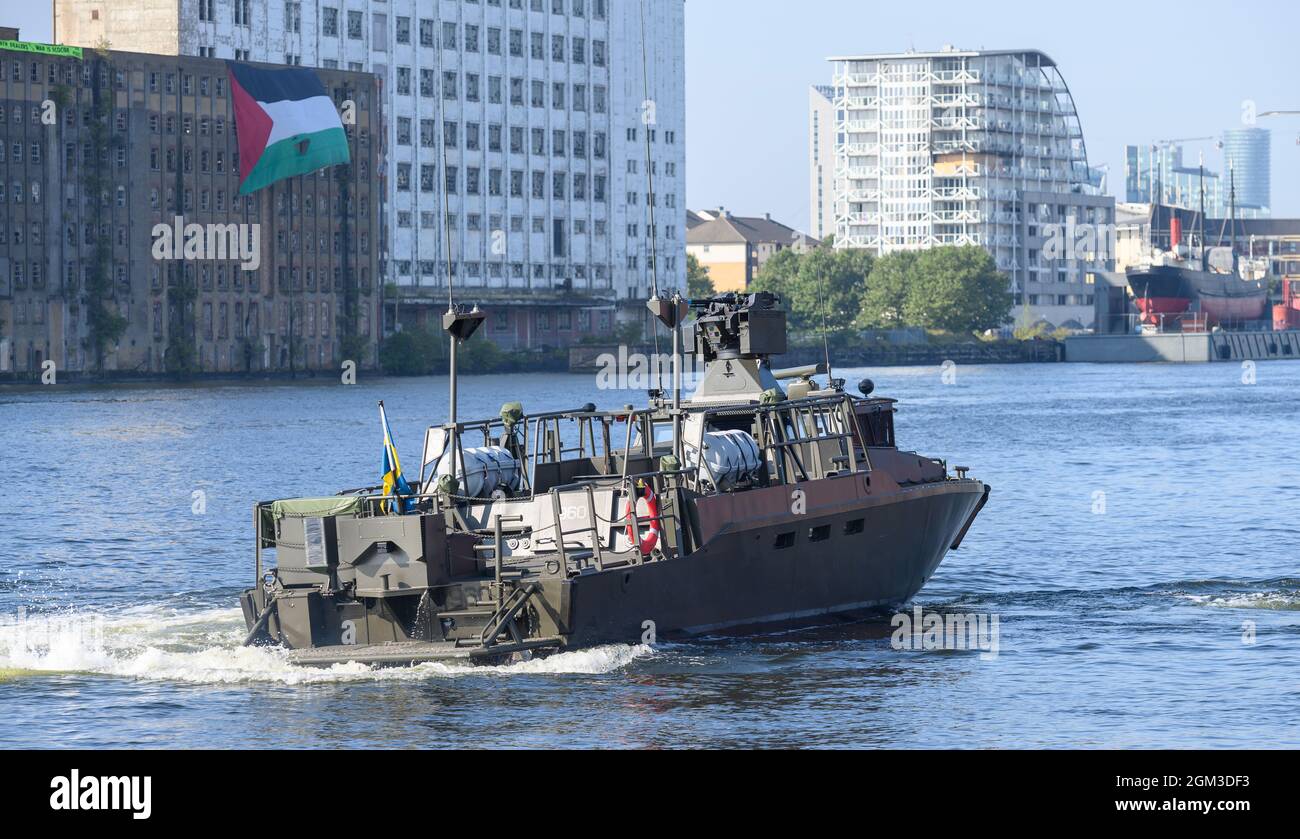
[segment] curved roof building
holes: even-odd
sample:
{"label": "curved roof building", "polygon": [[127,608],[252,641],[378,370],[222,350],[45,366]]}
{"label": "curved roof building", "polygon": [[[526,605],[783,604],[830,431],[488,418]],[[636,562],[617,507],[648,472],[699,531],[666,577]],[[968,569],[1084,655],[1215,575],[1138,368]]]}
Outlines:
{"label": "curved roof building", "polygon": [[1033,316],[1059,325],[1073,320],[1087,326],[1092,320],[1092,289],[1086,273],[1109,267],[1101,249],[1044,256],[1045,225],[1113,224],[1113,201],[1093,186],[1086,147],[1074,99],[1054,60],[1037,50],[965,51],[947,47],[941,51],[833,57],[837,128],[835,232],[837,246],[866,248],[881,253],[946,245],[978,245],[987,249],[1011,280],[1019,304],[1027,303]]}

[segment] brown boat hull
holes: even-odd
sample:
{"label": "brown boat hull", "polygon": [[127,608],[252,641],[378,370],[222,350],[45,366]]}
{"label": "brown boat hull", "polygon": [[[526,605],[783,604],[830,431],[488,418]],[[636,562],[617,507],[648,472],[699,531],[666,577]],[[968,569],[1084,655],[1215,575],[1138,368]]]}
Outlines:
{"label": "brown boat hull", "polygon": [[[585,576],[571,581],[569,643],[577,646],[638,639],[651,626],[658,637],[685,636],[876,615],[909,601],[930,578],[984,501],[989,488],[977,481],[952,481],[908,487],[872,495],[860,474],[822,483],[822,493],[854,493],[843,498],[807,499],[808,513],[794,520],[789,513],[791,487],[777,487],[741,495],[701,499],[698,510],[702,520],[720,512],[728,516],[727,525],[695,553],[682,559]],[[780,504],[783,516],[767,515],[765,509]]]}

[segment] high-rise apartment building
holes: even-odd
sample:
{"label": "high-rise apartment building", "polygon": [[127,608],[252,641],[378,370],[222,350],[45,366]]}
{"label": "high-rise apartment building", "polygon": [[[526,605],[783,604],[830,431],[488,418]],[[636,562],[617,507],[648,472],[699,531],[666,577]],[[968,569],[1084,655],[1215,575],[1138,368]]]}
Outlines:
{"label": "high-rise apartment building", "polygon": [[1104,233],[1113,226],[1114,202],[1094,185],[1080,124],[1070,92],[1054,61],[1038,51],[963,51],[948,47],[940,51],[833,57],[836,124],[836,246],[866,248],[881,253],[946,245],[977,245],[986,248],[1009,278],[1018,306],[1027,305],[1031,318],[1088,326],[1093,318],[1091,272],[1108,268],[1108,255],[1096,237],[1074,236],[1084,225]]}
{"label": "high-rise apartment building", "polygon": [[222,60],[12,43],[0,47],[0,372],[36,375],[51,361],[57,373],[101,371],[127,373],[337,370],[344,360],[368,367],[376,363],[379,331],[382,100],[378,80],[370,74],[328,69],[317,72],[326,90],[340,104],[352,100],[354,121],[348,128],[351,163],[273,185],[249,196],[240,196],[238,153],[227,65]]}
{"label": "high-rise apartment building", "polygon": [[[104,37],[117,48],[146,44],[152,49],[183,54],[374,72],[381,78],[389,121],[383,141],[386,196],[383,274],[406,297],[445,288],[448,266],[468,299],[490,298],[494,292],[523,306],[641,300],[649,293],[653,270],[661,288],[685,285],[684,0],[222,0],[56,0],[56,39],[91,46]],[[550,313],[537,312],[538,322],[519,326],[533,344],[537,329],[551,325]]]}
{"label": "high-rise apartment building", "polygon": [[835,182],[836,138],[835,89],[831,86],[820,85],[811,87],[809,94],[810,100],[810,193],[809,200],[811,237],[821,240],[835,233],[835,211],[837,195]]}

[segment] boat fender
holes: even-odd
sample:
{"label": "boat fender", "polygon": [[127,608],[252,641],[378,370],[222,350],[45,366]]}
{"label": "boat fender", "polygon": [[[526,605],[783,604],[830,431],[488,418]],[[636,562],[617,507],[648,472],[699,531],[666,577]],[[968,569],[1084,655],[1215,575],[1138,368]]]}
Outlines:
{"label": "boat fender", "polygon": [[637,500],[635,492],[628,500],[625,514],[627,519],[626,536],[629,542],[638,546],[643,556],[650,556],[655,549],[660,537],[659,508],[652,488],[642,482],[638,481],[638,489],[644,488],[644,498],[646,502],[647,517],[650,519],[648,532],[643,536],[637,532],[635,507]]}

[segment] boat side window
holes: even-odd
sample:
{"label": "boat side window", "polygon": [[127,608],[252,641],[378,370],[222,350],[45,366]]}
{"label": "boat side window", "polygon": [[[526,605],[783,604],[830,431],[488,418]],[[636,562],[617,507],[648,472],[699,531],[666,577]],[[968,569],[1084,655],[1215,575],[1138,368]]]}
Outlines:
{"label": "boat side window", "polygon": [[843,531],[845,535],[857,535],[864,532],[864,519],[854,519],[845,523]]}
{"label": "boat side window", "polygon": [[830,537],[831,533],[830,525],[823,525],[810,528],[808,541],[813,542],[827,541]]}
{"label": "boat side window", "polygon": [[775,549],[783,549],[793,547],[795,543],[796,533],[793,531],[778,534],[775,541]]}

